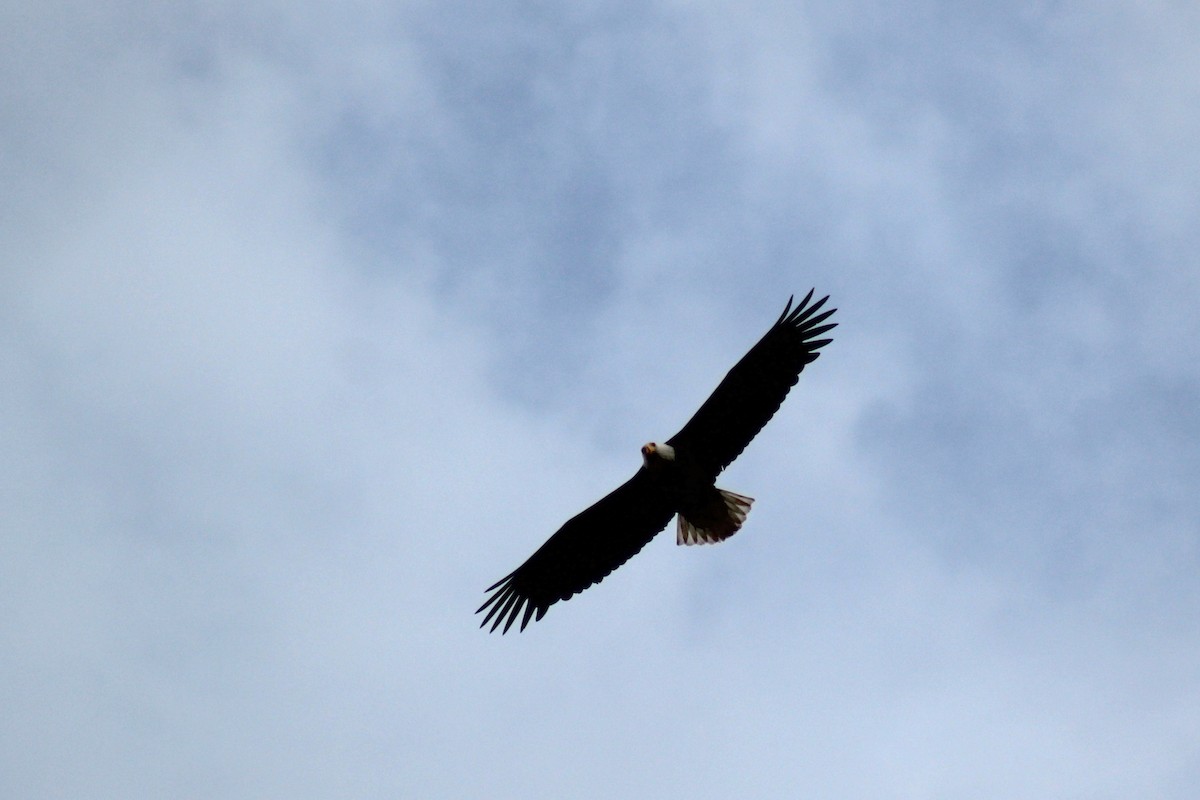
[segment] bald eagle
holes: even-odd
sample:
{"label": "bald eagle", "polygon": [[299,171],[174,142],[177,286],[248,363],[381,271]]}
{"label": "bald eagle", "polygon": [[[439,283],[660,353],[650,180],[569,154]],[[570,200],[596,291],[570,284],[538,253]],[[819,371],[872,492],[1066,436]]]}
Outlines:
{"label": "bald eagle", "polygon": [[475,613],[489,609],[480,626],[492,621],[491,632],[504,622],[504,634],[524,611],[519,629],[523,631],[533,615],[540,621],[552,604],[569,598],[601,580],[637,553],[677,515],[677,544],[685,545],[721,542],[736,533],[744,522],[754,499],[715,487],[715,479],[742,451],[777,411],[802,370],[819,356],[818,350],[833,340],[816,338],[837,326],[826,322],[836,308],[819,313],[829,296],[810,304],[812,290],[793,308],[794,295],[777,321],[732,369],[683,428],[663,443],[648,443],[641,448],[643,464],[632,479],[569,520],[520,566],[485,591],[493,593]]}

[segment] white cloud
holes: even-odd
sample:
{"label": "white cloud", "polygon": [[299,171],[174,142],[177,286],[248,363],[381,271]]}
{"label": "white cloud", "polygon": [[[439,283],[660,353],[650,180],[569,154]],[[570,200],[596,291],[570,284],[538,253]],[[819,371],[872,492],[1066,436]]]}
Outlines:
{"label": "white cloud", "polygon": [[[1196,778],[1195,402],[1193,231],[1184,223],[1199,161],[1182,144],[1194,123],[1189,16],[1163,28],[1151,8],[1091,27],[1082,16],[960,11],[936,25],[867,24],[856,8],[680,7],[631,13],[408,6],[385,9],[365,4],[206,11],[48,7],[7,12],[6,73],[0,231],[10,251],[0,278],[0,436],[10,457],[0,470],[3,739],[0,790],[11,796],[613,796],[784,794],[1187,796]],[[641,441],[668,436],[777,313],[787,293],[815,285],[841,307],[836,339],[768,429],[721,482],[759,498],[746,532],[722,548],[679,550],[666,538],[520,636],[490,637],[473,628],[482,588],[514,567],[563,520],[632,471]]]}

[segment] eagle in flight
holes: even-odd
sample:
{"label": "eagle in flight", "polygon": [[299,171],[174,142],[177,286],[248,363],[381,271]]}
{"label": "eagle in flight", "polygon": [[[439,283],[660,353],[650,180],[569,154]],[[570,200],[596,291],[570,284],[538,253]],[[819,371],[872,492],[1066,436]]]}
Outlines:
{"label": "eagle in flight", "polygon": [[476,613],[489,609],[480,626],[492,621],[491,632],[502,623],[505,634],[520,615],[522,631],[534,615],[540,620],[552,604],[573,596],[601,580],[637,553],[677,515],[677,545],[721,542],[742,528],[753,499],[715,487],[715,479],[742,451],[773,416],[807,364],[815,361],[830,338],[819,338],[837,325],[826,321],[836,309],[821,311],[829,296],[812,303],[812,289],[797,306],[791,297],[779,319],[732,369],[683,428],[664,443],[648,443],[641,448],[643,464],[631,479],[568,521],[517,569],[485,590],[492,593]]}

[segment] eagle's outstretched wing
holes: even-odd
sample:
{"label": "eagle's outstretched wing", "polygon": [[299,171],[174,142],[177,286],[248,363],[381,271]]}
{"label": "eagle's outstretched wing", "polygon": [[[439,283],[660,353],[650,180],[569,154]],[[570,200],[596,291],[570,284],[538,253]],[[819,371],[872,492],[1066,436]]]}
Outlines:
{"label": "eagle's outstretched wing", "polygon": [[476,613],[491,606],[480,627],[492,620],[492,632],[503,622],[505,633],[524,609],[520,630],[524,629],[534,614],[539,621],[553,603],[564,600],[598,582],[642,549],[670,520],[676,510],[644,466],[627,482],[568,521],[521,566],[486,591],[495,591]]}
{"label": "eagle's outstretched wing", "polygon": [[805,366],[818,358],[819,350],[832,340],[815,338],[837,326],[835,322],[821,325],[836,309],[817,313],[828,300],[827,296],[809,305],[813,294],[811,290],[793,310],[791,297],[784,312],[772,327],[728,373],[711,395],[687,423],[667,443],[702,465],[713,479],[736,458],[776,412]]}

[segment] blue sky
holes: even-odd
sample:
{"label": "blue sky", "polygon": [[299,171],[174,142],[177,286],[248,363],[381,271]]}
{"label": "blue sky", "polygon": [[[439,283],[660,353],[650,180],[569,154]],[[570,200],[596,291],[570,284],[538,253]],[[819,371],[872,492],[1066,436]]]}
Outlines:
{"label": "blue sky", "polygon": [[[0,12],[0,233],[6,254],[0,273],[0,612],[0,795],[16,797],[1033,797],[1190,798],[1200,780],[1200,262],[1200,11],[1186,3],[713,3],[362,3],[344,4],[11,4]],[[566,519],[631,474],[642,442],[671,435],[795,294],[814,286],[839,307],[836,339],[720,484],[758,499],[742,534],[717,548],[676,548],[671,535],[519,636],[488,636],[474,627],[484,588],[517,565]]]}

